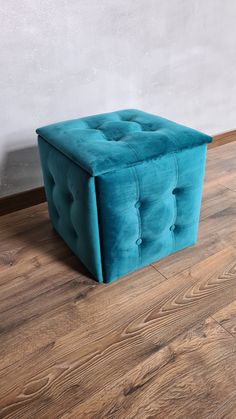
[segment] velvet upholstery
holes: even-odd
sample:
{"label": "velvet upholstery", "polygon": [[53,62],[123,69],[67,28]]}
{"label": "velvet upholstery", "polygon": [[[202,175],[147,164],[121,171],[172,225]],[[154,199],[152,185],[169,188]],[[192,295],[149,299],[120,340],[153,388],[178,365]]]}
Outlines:
{"label": "velvet upholstery", "polygon": [[178,250],[195,243],[197,236],[206,154],[206,143],[211,142],[211,137],[199,132],[159,117],[135,110],[123,110],[54,124],[37,130],[40,154],[50,217],[56,230],[98,281],[109,282]]}

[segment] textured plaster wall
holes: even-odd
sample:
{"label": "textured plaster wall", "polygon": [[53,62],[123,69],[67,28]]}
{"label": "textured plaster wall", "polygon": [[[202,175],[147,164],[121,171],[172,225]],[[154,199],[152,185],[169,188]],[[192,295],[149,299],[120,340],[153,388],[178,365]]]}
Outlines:
{"label": "textured plaster wall", "polygon": [[0,133],[1,189],[0,196],[35,186],[41,183],[37,158],[33,149],[36,145],[35,128],[55,121],[128,107],[134,107],[162,115],[211,134],[236,128],[236,0],[27,0],[0,0],[0,23],[1,27],[0,48],[0,110],[1,128]]}

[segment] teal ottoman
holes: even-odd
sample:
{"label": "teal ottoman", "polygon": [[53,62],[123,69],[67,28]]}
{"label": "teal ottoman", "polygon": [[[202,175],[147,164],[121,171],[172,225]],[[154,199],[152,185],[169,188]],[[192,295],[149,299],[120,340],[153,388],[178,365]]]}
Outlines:
{"label": "teal ottoman", "polygon": [[128,273],[195,243],[197,236],[207,145],[212,140],[209,136],[166,119],[133,109],[129,109],[62,122],[37,129],[39,148],[50,217],[54,227],[70,248],[99,282],[111,282]]}

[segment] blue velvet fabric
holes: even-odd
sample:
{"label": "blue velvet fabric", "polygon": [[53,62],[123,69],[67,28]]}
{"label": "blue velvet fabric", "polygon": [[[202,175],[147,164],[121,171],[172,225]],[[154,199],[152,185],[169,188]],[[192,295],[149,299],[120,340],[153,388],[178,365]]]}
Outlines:
{"label": "blue velvet fabric", "polygon": [[211,141],[211,137],[163,118],[132,109],[92,116],[74,120],[62,122],[41,128],[36,131],[39,135],[89,173],[94,176],[148,160],[155,159],[169,153],[180,151],[187,148],[191,148]]}
{"label": "blue velvet fabric", "polygon": [[50,218],[55,229],[60,235],[71,249],[80,259],[93,275],[99,282],[103,281],[99,234],[95,184],[95,178],[91,176],[44,140],[39,137],[38,141],[43,172],[44,182],[47,199]]}
{"label": "blue velvet fabric", "polygon": [[98,281],[109,282],[178,250],[195,243],[197,236],[206,153],[206,145],[212,137],[162,118],[132,109],[92,116],[51,125],[37,130],[46,193],[48,202],[50,217],[55,228],[75,254],[77,255]]}

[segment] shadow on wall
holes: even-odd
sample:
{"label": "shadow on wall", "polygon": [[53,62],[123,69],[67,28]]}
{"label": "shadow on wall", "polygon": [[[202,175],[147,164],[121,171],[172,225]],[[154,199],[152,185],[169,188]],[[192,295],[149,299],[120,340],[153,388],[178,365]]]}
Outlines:
{"label": "shadow on wall", "polygon": [[40,167],[38,151],[36,146],[31,146],[26,148],[8,151],[3,159],[3,163],[1,164],[0,177],[0,197],[6,196],[41,186],[43,182],[42,180],[42,176]]}

